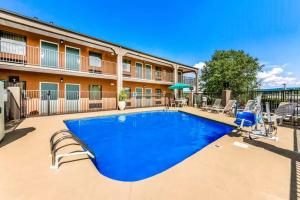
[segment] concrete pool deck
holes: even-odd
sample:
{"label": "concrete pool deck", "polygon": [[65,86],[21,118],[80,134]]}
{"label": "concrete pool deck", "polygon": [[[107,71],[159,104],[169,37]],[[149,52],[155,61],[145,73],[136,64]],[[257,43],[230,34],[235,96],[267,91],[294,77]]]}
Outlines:
{"label": "concrete pool deck", "polygon": [[[175,166],[162,173],[141,181],[133,182],[121,182],[109,179],[100,174],[89,159],[81,159],[77,161],[66,160],[58,170],[50,170],[51,159],[49,155],[49,139],[55,131],[66,128],[62,120],[123,113],[162,109],[164,108],[146,108],[122,111],[109,111],[30,118],[25,119],[13,132],[7,134],[6,138],[0,145],[0,200],[13,199],[92,199],[117,200],[148,200],[152,199],[171,200],[224,199],[300,199],[300,155],[297,151],[299,143],[294,138],[300,138],[299,132],[291,128],[279,127],[278,133],[279,137],[278,142],[261,139],[253,141],[235,134],[226,135]],[[203,112],[197,109],[188,107],[179,109],[187,112],[226,123],[232,124],[235,119],[218,114]],[[246,149],[232,145],[236,141],[249,145]]]}

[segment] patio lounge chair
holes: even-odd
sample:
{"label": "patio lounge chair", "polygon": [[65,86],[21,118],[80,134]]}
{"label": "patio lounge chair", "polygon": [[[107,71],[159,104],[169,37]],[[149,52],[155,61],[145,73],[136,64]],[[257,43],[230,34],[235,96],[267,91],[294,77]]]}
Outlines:
{"label": "patio lounge chair", "polygon": [[213,109],[220,109],[221,103],[221,99],[216,99],[213,105],[211,106],[206,106],[201,108],[202,110],[206,110],[209,111]]}
{"label": "patio lounge chair", "polygon": [[236,111],[241,112],[253,111],[255,107],[255,100],[248,100],[244,108],[243,109],[239,109]]}
{"label": "patio lounge chair", "polygon": [[281,102],[273,115],[272,113],[269,120],[265,112],[263,115],[263,118],[264,120],[268,120],[275,123],[275,124],[277,123],[281,126],[284,120],[290,121],[292,118],[295,111],[296,105],[296,103]]}
{"label": "patio lounge chair", "polygon": [[233,113],[234,107],[235,109],[236,103],[238,101],[234,100],[229,100],[225,107],[223,108],[213,108],[210,110],[215,111],[219,113],[221,112],[223,114],[229,114],[229,115]]}

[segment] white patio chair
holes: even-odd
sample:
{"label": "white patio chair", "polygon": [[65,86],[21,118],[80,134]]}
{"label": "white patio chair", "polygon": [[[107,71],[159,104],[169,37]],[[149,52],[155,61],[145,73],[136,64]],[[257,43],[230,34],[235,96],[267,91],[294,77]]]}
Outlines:
{"label": "white patio chair", "polygon": [[277,123],[281,126],[284,120],[289,121],[291,120],[295,111],[296,105],[296,103],[281,102],[278,107],[275,111],[275,113],[271,114],[269,119],[266,113],[263,113],[263,118],[264,120],[268,120],[272,122]]}
{"label": "white patio chair", "polygon": [[229,100],[225,107],[221,108],[212,108],[211,110],[216,112],[219,113],[225,114],[225,113],[227,114],[228,112],[229,115],[233,113],[234,107],[235,109],[236,103],[238,101],[234,100]]}
{"label": "white patio chair", "polygon": [[174,99],[172,99],[170,103],[170,106],[173,107],[173,106],[176,107],[176,103]]}
{"label": "white patio chair", "polygon": [[180,98],[179,105],[179,106],[183,106],[181,107],[187,106],[187,99],[185,98],[181,99]]}
{"label": "white patio chair", "polygon": [[213,105],[211,106],[202,107],[201,109],[205,110],[210,111],[213,109],[219,109],[221,105],[221,101],[223,100],[220,99],[216,99]]}
{"label": "white patio chair", "polygon": [[242,109],[238,109],[239,112],[243,112],[252,111],[255,109],[255,100],[248,100],[244,108]]}

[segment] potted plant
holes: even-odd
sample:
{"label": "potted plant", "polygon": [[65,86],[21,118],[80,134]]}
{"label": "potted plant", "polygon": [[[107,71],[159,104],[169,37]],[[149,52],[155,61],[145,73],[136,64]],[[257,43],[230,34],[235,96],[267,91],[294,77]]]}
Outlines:
{"label": "potted plant", "polygon": [[127,95],[124,89],[123,89],[120,91],[119,98],[118,106],[120,110],[124,110],[126,106],[126,103]]}

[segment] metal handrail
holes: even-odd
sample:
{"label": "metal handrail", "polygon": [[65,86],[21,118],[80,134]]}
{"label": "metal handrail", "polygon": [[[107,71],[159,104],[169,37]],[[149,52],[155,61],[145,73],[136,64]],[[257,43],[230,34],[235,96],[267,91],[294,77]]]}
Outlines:
{"label": "metal handrail", "polygon": [[[50,148],[52,160],[52,164],[51,168],[58,169],[59,163],[59,158],[68,156],[81,155],[87,155],[92,158],[95,158],[95,155],[93,151],[83,142],[76,136],[70,131],[66,129],[64,129],[56,132],[51,136],[50,141]],[[59,143],[64,140],[66,140],[67,139],[71,139],[78,143],[83,149],[83,151],[78,151],[65,154],[56,155],[56,148]],[[62,133],[67,133],[70,135],[63,135],[57,139],[55,141],[55,137]]]}
{"label": "metal handrail", "polygon": [[53,143],[51,148],[51,152],[53,152],[56,146],[62,141],[66,139],[73,139],[73,136],[71,135],[66,135],[68,136],[63,136],[58,139]]}
{"label": "metal handrail", "polygon": [[61,129],[63,130],[60,130],[56,132],[51,136],[50,141],[50,150],[52,150],[52,146],[54,138],[59,134],[62,133],[67,133],[65,132],[70,133],[70,131],[66,129]]}

